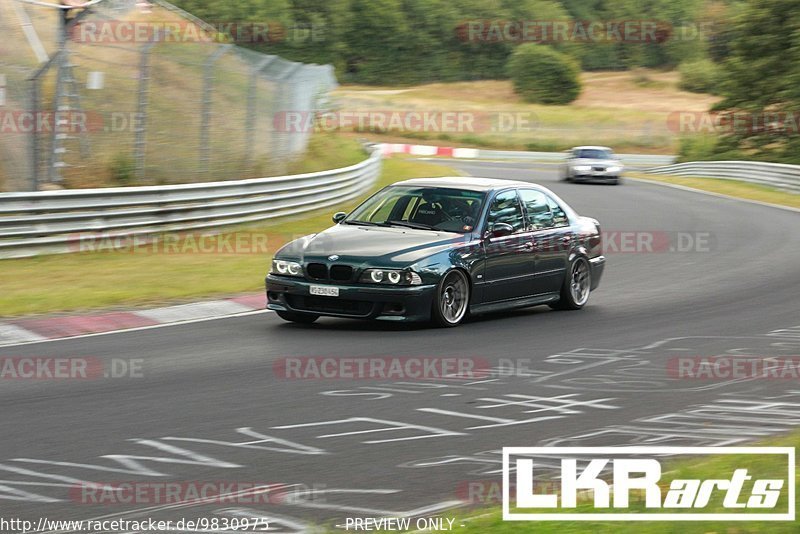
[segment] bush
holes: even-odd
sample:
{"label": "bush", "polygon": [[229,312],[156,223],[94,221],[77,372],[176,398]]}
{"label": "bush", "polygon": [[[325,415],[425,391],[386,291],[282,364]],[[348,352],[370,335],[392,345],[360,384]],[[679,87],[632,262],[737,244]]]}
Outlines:
{"label": "bush", "polygon": [[528,102],[546,104],[567,104],[575,100],[580,93],[579,69],[571,58],[546,46],[530,43],[518,47],[507,62],[507,72],[513,83],[515,92]]}
{"label": "bush", "polygon": [[679,69],[680,77],[679,88],[688,92],[717,94],[719,84],[721,77],[721,72],[719,66],[710,60],[706,59],[701,59],[685,62],[679,65]]}
{"label": "bush", "polygon": [[679,138],[678,162],[698,161],[714,159],[714,155],[717,143],[717,137],[710,135],[689,135]]}
{"label": "bush", "polygon": [[109,166],[111,177],[115,184],[124,186],[132,184],[135,179],[135,163],[131,157],[122,153],[118,153],[113,159]]}
{"label": "bush", "polygon": [[[707,134],[699,134],[680,137],[677,162],[725,160],[762,160],[756,153],[743,151],[737,145],[734,138],[727,136],[719,136]],[[776,159],[766,161],[780,162]]]}

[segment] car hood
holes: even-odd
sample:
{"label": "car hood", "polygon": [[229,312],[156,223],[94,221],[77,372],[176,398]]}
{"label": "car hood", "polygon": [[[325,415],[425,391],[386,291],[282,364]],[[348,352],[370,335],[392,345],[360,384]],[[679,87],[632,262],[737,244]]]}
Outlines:
{"label": "car hood", "polygon": [[[376,227],[339,224],[319,233],[296,240],[288,244],[277,253],[276,257],[291,259],[298,259],[304,262],[313,261],[333,261],[365,266],[398,267],[410,265],[420,260],[443,250],[450,249],[470,241],[470,235],[391,227]],[[328,260],[333,255],[340,256],[335,260]]]}

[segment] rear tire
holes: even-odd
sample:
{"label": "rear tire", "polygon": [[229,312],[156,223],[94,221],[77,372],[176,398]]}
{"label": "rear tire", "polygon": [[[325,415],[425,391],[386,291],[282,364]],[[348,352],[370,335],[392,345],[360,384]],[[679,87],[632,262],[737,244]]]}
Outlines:
{"label": "rear tire", "polygon": [[276,311],[277,315],[282,319],[286,321],[291,322],[303,324],[311,324],[315,322],[319,317],[319,315],[293,312],[287,311]]}
{"label": "rear tire", "polygon": [[431,316],[434,324],[441,327],[454,327],[459,325],[467,315],[470,299],[470,287],[468,279],[462,271],[452,270],[443,277],[437,287],[436,294],[433,300]]}
{"label": "rear tire", "polygon": [[571,262],[562,287],[559,301],[550,305],[551,308],[561,310],[578,310],[583,308],[588,301],[591,287],[591,270],[588,262],[584,257],[578,256]]}

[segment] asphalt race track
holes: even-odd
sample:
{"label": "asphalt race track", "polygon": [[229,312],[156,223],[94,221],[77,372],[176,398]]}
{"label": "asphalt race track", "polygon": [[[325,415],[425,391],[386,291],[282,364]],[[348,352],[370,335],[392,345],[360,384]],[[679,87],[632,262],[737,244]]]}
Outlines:
{"label": "asphalt race track", "polygon": [[[675,376],[669,364],[677,358],[722,355],[794,356],[800,354],[800,213],[628,180],[622,187],[559,183],[555,167],[507,163],[452,163],[472,175],[536,181],[553,189],[583,215],[595,217],[614,240],[603,282],[582,312],[558,312],[545,308],[474,318],[461,327],[448,330],[324,319],[311,326],[289,325],[270,313],[1,349],[6,357],[142,359],[142,379],[47,382],[9,381],[0,384],[0,505],[3,515],[34,519],[140,518],[269,517],[276,532],[302,532],[307,522],[342,522],[346,516],[404,515],[421,516],[463,506],[471,488],[491,488],[500,472],[498,451],[504,446],[661,444],[666,445],[729,445],[785,431],[800,424],[800,389],[796,380],[694,380]],[[288,380],[276,375],[272,364],[289,356],[344,357],[375,356],[473,357],[489,363],[484,377],[391,382],[375,380]],[[194,503],[153,502],[93,503],[74,489],[82,480],[103,483],[221,481],[263,484],[265,498],[235,496],[228,502]]]}

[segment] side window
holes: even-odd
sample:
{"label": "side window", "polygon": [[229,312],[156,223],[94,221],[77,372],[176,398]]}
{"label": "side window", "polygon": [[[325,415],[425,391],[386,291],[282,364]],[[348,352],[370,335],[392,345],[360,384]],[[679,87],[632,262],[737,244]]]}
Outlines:
{"label": "side window", "polygon": [[569,225],[569,220],[565,212],[561,206],[553,199],[547,195],[547,201],[550,208],[553,214],[555,227],[563,227]]}
{"label": "side window", "polygon": [[530,230],[537,230],[551,228],[555,226],[554,215],[549,205],[547,196],[540,191],[524,189],[520,191],[520,196],[525,207],[527,219],[527,225]]}
{"label": "side window", "polygon": [[487,228],[491,229],[495,223],[505,223],[511,225],[514,229],[515,233],[523,231],[525,226],[522,211],[518,199],[516,191],[512,190],[503,192],[497,195],[491,204],[487,218]]}

